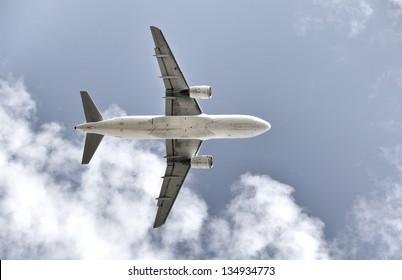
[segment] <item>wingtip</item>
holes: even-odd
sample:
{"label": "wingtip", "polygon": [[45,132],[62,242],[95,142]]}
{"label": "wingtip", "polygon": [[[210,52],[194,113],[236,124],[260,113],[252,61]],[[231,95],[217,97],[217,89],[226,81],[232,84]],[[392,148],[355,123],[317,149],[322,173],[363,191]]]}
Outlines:
{"label": "wingtip", "polygon": [[161,31],[160,28],[159,28],[156,26],[151,25],[150,27],[151,31]]}
{"label": "wingtip", "polygon": [[154,223],[153,228],[158,228],[162,226],[163,224],[164,226],[165,221],[161,221],[160,219],[156,218]]}
{"label": "wingtip", "polygon": [[164,224],[155,224],[154,223],[153,228],[158,228],[162,226]]}

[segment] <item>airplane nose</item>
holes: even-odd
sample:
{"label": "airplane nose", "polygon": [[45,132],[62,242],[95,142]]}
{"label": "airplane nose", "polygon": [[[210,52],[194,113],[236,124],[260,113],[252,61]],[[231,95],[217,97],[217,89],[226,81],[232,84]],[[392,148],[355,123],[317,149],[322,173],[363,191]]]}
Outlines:
{"label": "airplane nose", "polygon": [[270,130],[271,126],[270,123],[266,122],[267,121],[262,121],[261,127],[263,128],[264,132]]}
{"label": "airplane nose", "polygon": [[271,127],[270,123],[267,122],[267,121],[260,119],[258,119],[256,127],[261,133],[268,131]]}

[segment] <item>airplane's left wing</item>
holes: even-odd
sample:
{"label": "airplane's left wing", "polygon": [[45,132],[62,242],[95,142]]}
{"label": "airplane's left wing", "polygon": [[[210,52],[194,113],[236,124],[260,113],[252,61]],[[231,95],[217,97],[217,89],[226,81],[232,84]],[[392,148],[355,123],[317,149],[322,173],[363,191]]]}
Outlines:
{"label": "airplane's left wing", "polygon": [[189,139],[181,140],[183,139],[166,139],[166,152],[167,166],[163,180],[161,191],[157,203],[158,208],[154,226],[154,228],[159,227],[164,224],[169,214],[184,181],[190,168],[190,159],[197,154],[202,142],[201,140]]}
{"label": "airplane's left wing", "polygon": [[167,116],[176,115],[198,115],[202,113],[200,106],[196,100],[188,96],[189,87],[183,74],[161,30],[157,27],[151,26],[151,30],[155,45],[155,55],[157,59],[166,91],[166,106],[165,113]]}

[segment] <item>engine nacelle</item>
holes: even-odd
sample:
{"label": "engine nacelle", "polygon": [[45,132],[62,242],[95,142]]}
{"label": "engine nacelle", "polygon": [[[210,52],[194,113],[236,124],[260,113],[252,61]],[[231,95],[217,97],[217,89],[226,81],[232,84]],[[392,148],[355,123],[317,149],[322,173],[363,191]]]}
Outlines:
{"label": "engine nacelle", "polygon": [[212,156],[208,155],[202,155],[200,156],[195,156],[191,158],[191,166],[192,168],[203,169],[209,169],[213,167],[213,160]]}
{"label": "engine nacelle", "polygon": [[212,94],[212,91],[211,86],[203,85],[201,86],[194,86],[190,87],[189,91],[189,95],[191,98],[198,99],[207,99],[211,98]]}

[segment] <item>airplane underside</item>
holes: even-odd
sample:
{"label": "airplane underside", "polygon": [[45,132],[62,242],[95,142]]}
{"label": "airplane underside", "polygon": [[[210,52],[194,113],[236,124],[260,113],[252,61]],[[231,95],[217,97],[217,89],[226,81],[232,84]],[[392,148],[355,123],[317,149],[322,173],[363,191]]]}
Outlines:
{"label": "airplane underside", "polygon": [[269,123],[255,117],[244,115],[209,115],[203,114],[199,116],[129,116],[116,118],[94,122],[85,123],[77,126],[76,128],[85,132],[118,137],[136,139],[197,139],[201,140],[221,138],[243,138],[256,136],[270,127]]}
{"label": "airplane underside", "polygon": [[157,198],[157,213],[155,218],[154,227],[159,227],[164,224],[171,210],[190,168],[210,169],[213,165],[213,158],[209,155],[199,155],[198,153],[204,140],[216,138],[244,138],[256,136],[265,132],[271,128],[269,123],[257,117],[245,115],[208,115],[203,113],[196,99],[209,99],[212,95],[212,87],[207,85],[195,86],[189,86],[162,32],[158,27],[150,26],[155,45],[155,54],[165,88],[165,115],[155,116],[130,116],[118,117],[104,120],[101,114],[86,90],[80,92],[84,110],[86,122],[74,127],[86,133],[82,164],[88,164],[91,160],[100,143],[105,135],[124,138],[141,139],[165,139],[166,151],[166,167],[160,192]]}

